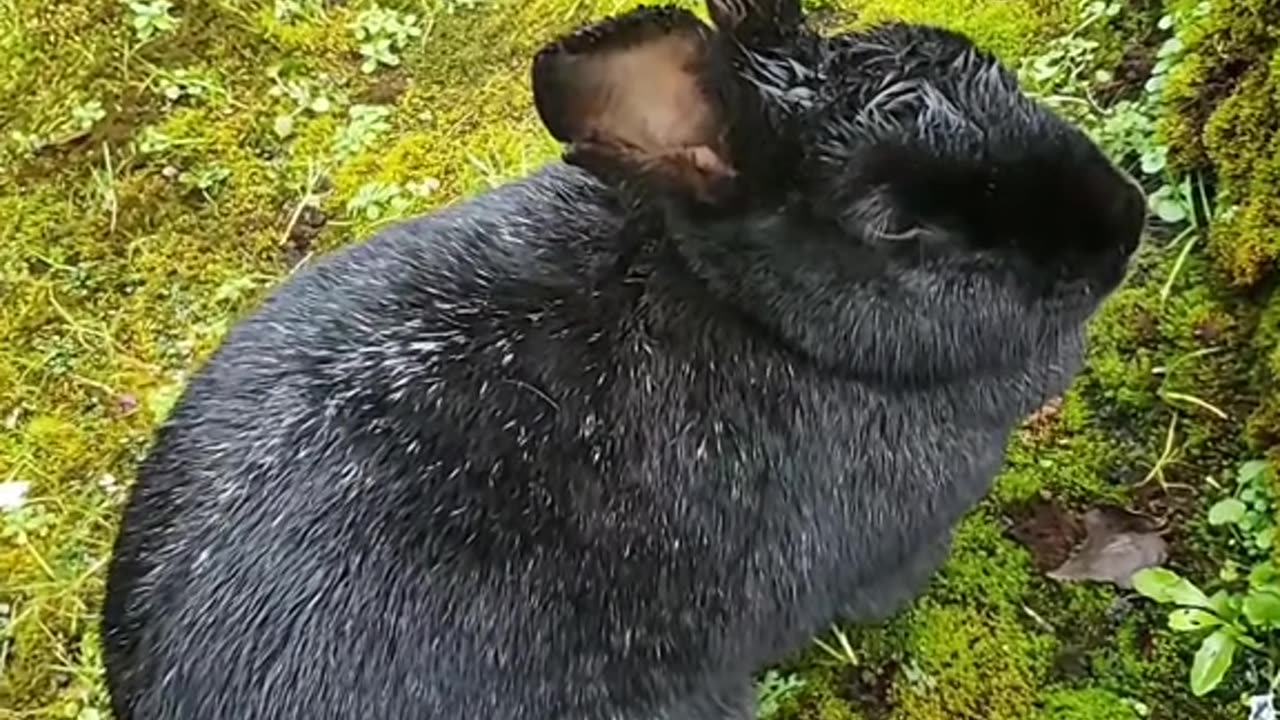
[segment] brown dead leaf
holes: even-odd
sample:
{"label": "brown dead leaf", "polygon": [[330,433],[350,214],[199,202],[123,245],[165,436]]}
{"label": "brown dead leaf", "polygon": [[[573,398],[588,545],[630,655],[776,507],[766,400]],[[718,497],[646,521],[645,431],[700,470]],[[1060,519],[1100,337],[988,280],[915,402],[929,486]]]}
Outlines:
{"label": "brown dead leaf", "polygon": [[1038,498],[1015,510],[1011,515],[1008,534],[1028,548],[1038,571],[1047,572],[1059,566],[1070,556],[1072,551],[1086,536],[1079,518],[1056,502],[1047,498]]}
{"label": "brown dead leaf", "polygon": [[1141,569],[1161,564],[1167,557],[1167,544],[1161,535],[1159,524],[1154,518],[1111,506],[1104,506],[1087,511],[1083,518],[1087,536],[1079,549],[1059,567],[1047,573],[1048,577],[1061,581],[1079,581],[1110,582],[1124,589],[1132,589],[1131,576]]}

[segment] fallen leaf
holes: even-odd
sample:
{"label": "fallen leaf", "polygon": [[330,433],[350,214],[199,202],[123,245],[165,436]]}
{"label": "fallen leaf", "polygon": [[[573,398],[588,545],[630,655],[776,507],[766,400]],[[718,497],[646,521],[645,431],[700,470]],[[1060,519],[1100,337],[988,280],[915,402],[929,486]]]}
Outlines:
{"label": "fallen leaf", "polygon": [[1070,555],[1074,547],[1086,536],[1078,518],[1052,500],[1037,499],[1012,512],[1009,534],[1028,548],[1038,571],[1047,572],[1061,565]]}
{"label": "fallen leaf", "polygon": [[1155,519],[1114,507],[1103,507],[1089,510],[1083,518],[1087,536],[1080,548],[1059,567],[1047,573],[1048,577],[1060,581],[1082,581],[1109,582],[1125,589],[1132,589],[1132,575],[1143,568],[1160,565],[1167,557],[1167,544],[1161,535]]}

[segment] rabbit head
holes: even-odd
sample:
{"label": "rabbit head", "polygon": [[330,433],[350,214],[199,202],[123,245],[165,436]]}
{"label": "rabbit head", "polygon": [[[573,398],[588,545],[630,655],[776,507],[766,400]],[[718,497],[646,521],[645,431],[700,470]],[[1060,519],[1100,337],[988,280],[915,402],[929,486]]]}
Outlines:
{"label": "rabbit head", "polygon": [[664,229],[710,287],[819,360],[877,376],[945,377],[999,364],[1022,364],[1062,336],[1078,334],[1087,318],[1123,278],[1146,221],[1144,194],[1086,135],[1022,92],[1013,73],[962,35],[935,27],[897,23],[825,38],[805,27],[798,0],[707,0],[711,26],[682,8],[647,7],[579,29],[540,50],[533,65],[534,100],[543,123],[566,146],[565,159],[636,198],[635,212],[659,209]]}

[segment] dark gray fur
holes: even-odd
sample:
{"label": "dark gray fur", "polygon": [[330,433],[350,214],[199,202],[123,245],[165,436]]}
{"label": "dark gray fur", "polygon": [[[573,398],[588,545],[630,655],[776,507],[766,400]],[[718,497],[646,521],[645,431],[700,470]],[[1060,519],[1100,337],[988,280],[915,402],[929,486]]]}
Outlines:
{"label": "dark gray fur", "polygon": [[[1073,218],[1046,179],[1026,192],[1040,204],[1008,209],[1018,233],[1098,232],[1085,250],[1033,248],[946,213],[913,215],[887,178],[873,185],[887,214],[869,226],[833,151],[859,153],[855,119],[833,126],[831,88],[792,93],[803,108],[773,107],[774,131],[827,140],[778,183],[823,191],[711,215],[605,184],[585,170],[561,163],[328,256],[291,278],[235,329],[190,383],[140,469],[110,570],[104,625],[108,679],[118,720],[744,720],[755,712],[750,675],[795,650],[837,617],[885,618],[920,591],[945,555],[952,526],[989,488],[1011,430],[1025,415],[1067,387],[1081,362],[1083,323],[1120,278],[1137,238],[1131,186],[1084,138],[1020,97],[1004,75],[985,100],[933,81],[914,118],[937,120],[940,96],[996,150],[1040,152],[1095,189],[1091,218]],[[908,59],[916,32],[958,53],[969,45],[940,31],[901,26],[875,41]],[[831,73],[849,37],[809,42],[792,60]],[[981,109],[1002,102],[1026,112],[1009,120],[1023,148],[993,132]],[[985,157],[941,148],[955,163],[986,163]],[[891,133],[884,115],[869,124],[878,140]],[[852,74],[821,82],[857,85]]]}

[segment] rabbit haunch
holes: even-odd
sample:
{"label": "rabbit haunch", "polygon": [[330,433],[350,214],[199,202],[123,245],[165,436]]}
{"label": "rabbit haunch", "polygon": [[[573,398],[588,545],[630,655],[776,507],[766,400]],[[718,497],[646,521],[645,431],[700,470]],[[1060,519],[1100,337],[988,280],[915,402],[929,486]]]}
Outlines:
{"label": "rabbit haunch", "polygon": [[903,23],[827,38],[805,29],[797,1],[710,0],[711,27],[678,8],[644,8],[589,26],[547,45],[532,62],[535,106],[547,129],[566,145],[565,160],[336,252],[291,276],[231,332],[186,388],[138,471],[109,570],[103,632],[108,683],[117,720],[484,718],[499,720],[746,720],[755,712],[751,674],[802,646],[837,616],[869,621],[890,615],[920,592],[947,553],[952,526],[988,491],[1012,427],[1047,398],[1066,389],[1081,363],[1084,323],[1121,280],[1145,219],[1143,197],[1085,136],[1021,94],[1011,74],[957,33]]}

